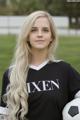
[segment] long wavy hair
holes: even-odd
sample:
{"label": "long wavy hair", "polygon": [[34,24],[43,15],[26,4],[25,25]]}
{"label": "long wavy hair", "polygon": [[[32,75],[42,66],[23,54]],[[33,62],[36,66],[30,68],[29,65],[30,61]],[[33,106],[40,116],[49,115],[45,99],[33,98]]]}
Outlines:
{"label": "long wavy hair", "polygon": [[12,67],[10,67],[9,72],[9,76],[10,84],[8,85],[6,94],[7,98],[7,106],[9,110],[9,120],[22,120],[26,119],[27,120],[27,118],[25,118],[25,116],[28,112],[28,94],[26,82],[27,82],[27,78],[29,67],[30,60],[31,56],[31,50],[29,44],[28,45],[29,34],[34,23],[37,18],[43,16],[47,18],[50,24],[51,31],[52,35],[52,41],[49,46],[48,53],[49,51],[48,55],[48,59],[52,61],[53,59],[54,61],[54,54],[57,44],[57,37],[56,30],[52,16],[48,13],[44,11],[36,11],[27,16],[25,21],[23,25],[20,33],[18,37],[17,42],[15,53],[11,64]]}

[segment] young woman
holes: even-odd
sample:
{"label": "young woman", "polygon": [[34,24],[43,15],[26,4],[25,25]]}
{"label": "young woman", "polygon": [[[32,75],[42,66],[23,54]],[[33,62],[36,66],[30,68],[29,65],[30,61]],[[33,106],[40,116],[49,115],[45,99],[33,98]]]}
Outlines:
{"label": "young woman", "polygon": [[44,11],[36,11],[27,16],[27,18],[24,24],[18,39],[15,54],[13,58],[13,61],[11,65],[8,69],[4,74],[3,76],[2,95],[4,99],[1,99],[1,106],[3,107],[7,107],[8,109],[8,120],[22,120],[26,119],[33,120],[62,120],[62,111],[65,105],[74,98],[76,94],[79,95],[80,85],[80,74],[69,64],[63,61],[57,60],[55,60],[55,51],[57,44],[58,41],[55,26],[52,18],[50,14]]}

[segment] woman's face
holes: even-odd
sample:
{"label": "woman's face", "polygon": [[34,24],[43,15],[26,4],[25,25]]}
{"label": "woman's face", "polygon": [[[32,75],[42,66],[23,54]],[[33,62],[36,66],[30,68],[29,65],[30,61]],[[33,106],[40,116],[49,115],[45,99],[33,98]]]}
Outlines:
{"label": "woman's face", "polygon": [[32,49],[44,49],[48,48],[49,45],[52,40],[52,37],[50,36],[52,36],[49,22],[47,18],[45,17],[41,17],[37,18],[33,25],[29,35],[29,41]]}

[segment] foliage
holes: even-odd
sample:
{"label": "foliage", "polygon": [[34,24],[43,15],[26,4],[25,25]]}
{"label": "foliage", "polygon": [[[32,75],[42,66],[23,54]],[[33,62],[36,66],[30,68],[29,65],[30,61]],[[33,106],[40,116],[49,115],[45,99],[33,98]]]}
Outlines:
{"label": "foliage", "polygon": [[8,0],[11,1],[7,4],[5,3],[6,0],[1,0],[4,1],[4,3],[5,4],[0,5],[0,14],[4,14],[15,15],[24,15],[36,10],[41,10],[39,9],[44,10],[50,11],[49,12],[53,15],[60,15],[64,16],[62,15],[73,16],[80,16],[80,11],[79,13],[80,5],[78,2],[68,2],[68,0]]}
{"label": "foliage", "polygon": [[26,0],[22,1],[23,0],[11,0],[10,2],[10,6],[9,6],[11,11],[12,10],[13,10],[13,14],[18,15],[24,15],[29,13],[35,10],[42,9],[44,9],[43,3],[40,3],[40,0],[28,0],[30,1]]}
{"label": "foliage", "polygon": [[71,2],[64,5],[66,6],[64,8],[66,15],[71,16],[76,16],[74,17],[79,16],[80,16],[80,11],[79,13],[80,8],[80,4],[77,2]]}

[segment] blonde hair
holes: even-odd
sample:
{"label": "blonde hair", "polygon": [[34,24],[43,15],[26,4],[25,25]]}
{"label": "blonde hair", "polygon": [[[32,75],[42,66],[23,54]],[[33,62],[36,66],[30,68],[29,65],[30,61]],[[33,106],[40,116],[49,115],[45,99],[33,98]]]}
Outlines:
{"label": "blonde hair", "polygon": [[49,21],[52,34],[53,41],[51,43],[49,47],[49,54],[48,56],[50,60],[53,60],[54,58],[54,54],[57,44],[57,36],[55,26],[51,15],[48,13],[44,11],[38,11],[34,12],[27,16],[27,17],[24,23],[18,38],[17,43],[16,49],[12,64],[14,65],[12,66],[14,67],[10,68],[10,72],[9,77],[10,83],[8,87],[7,88],[7,94],[6,92],[7,100],[7,106],[10,111],[9,114],[9,119],[12,120],[18,120],[18,115],[20,118],[20,120],[24,120],[25,117],[24,117],[28,112],[28,95],[26,83],[29,67],[30,57],[31,53],[29,45],[27,41],[28,41],[28,36],[32,26],[33,25],[35,20],[39,17],[42,16],[47,17]]}

